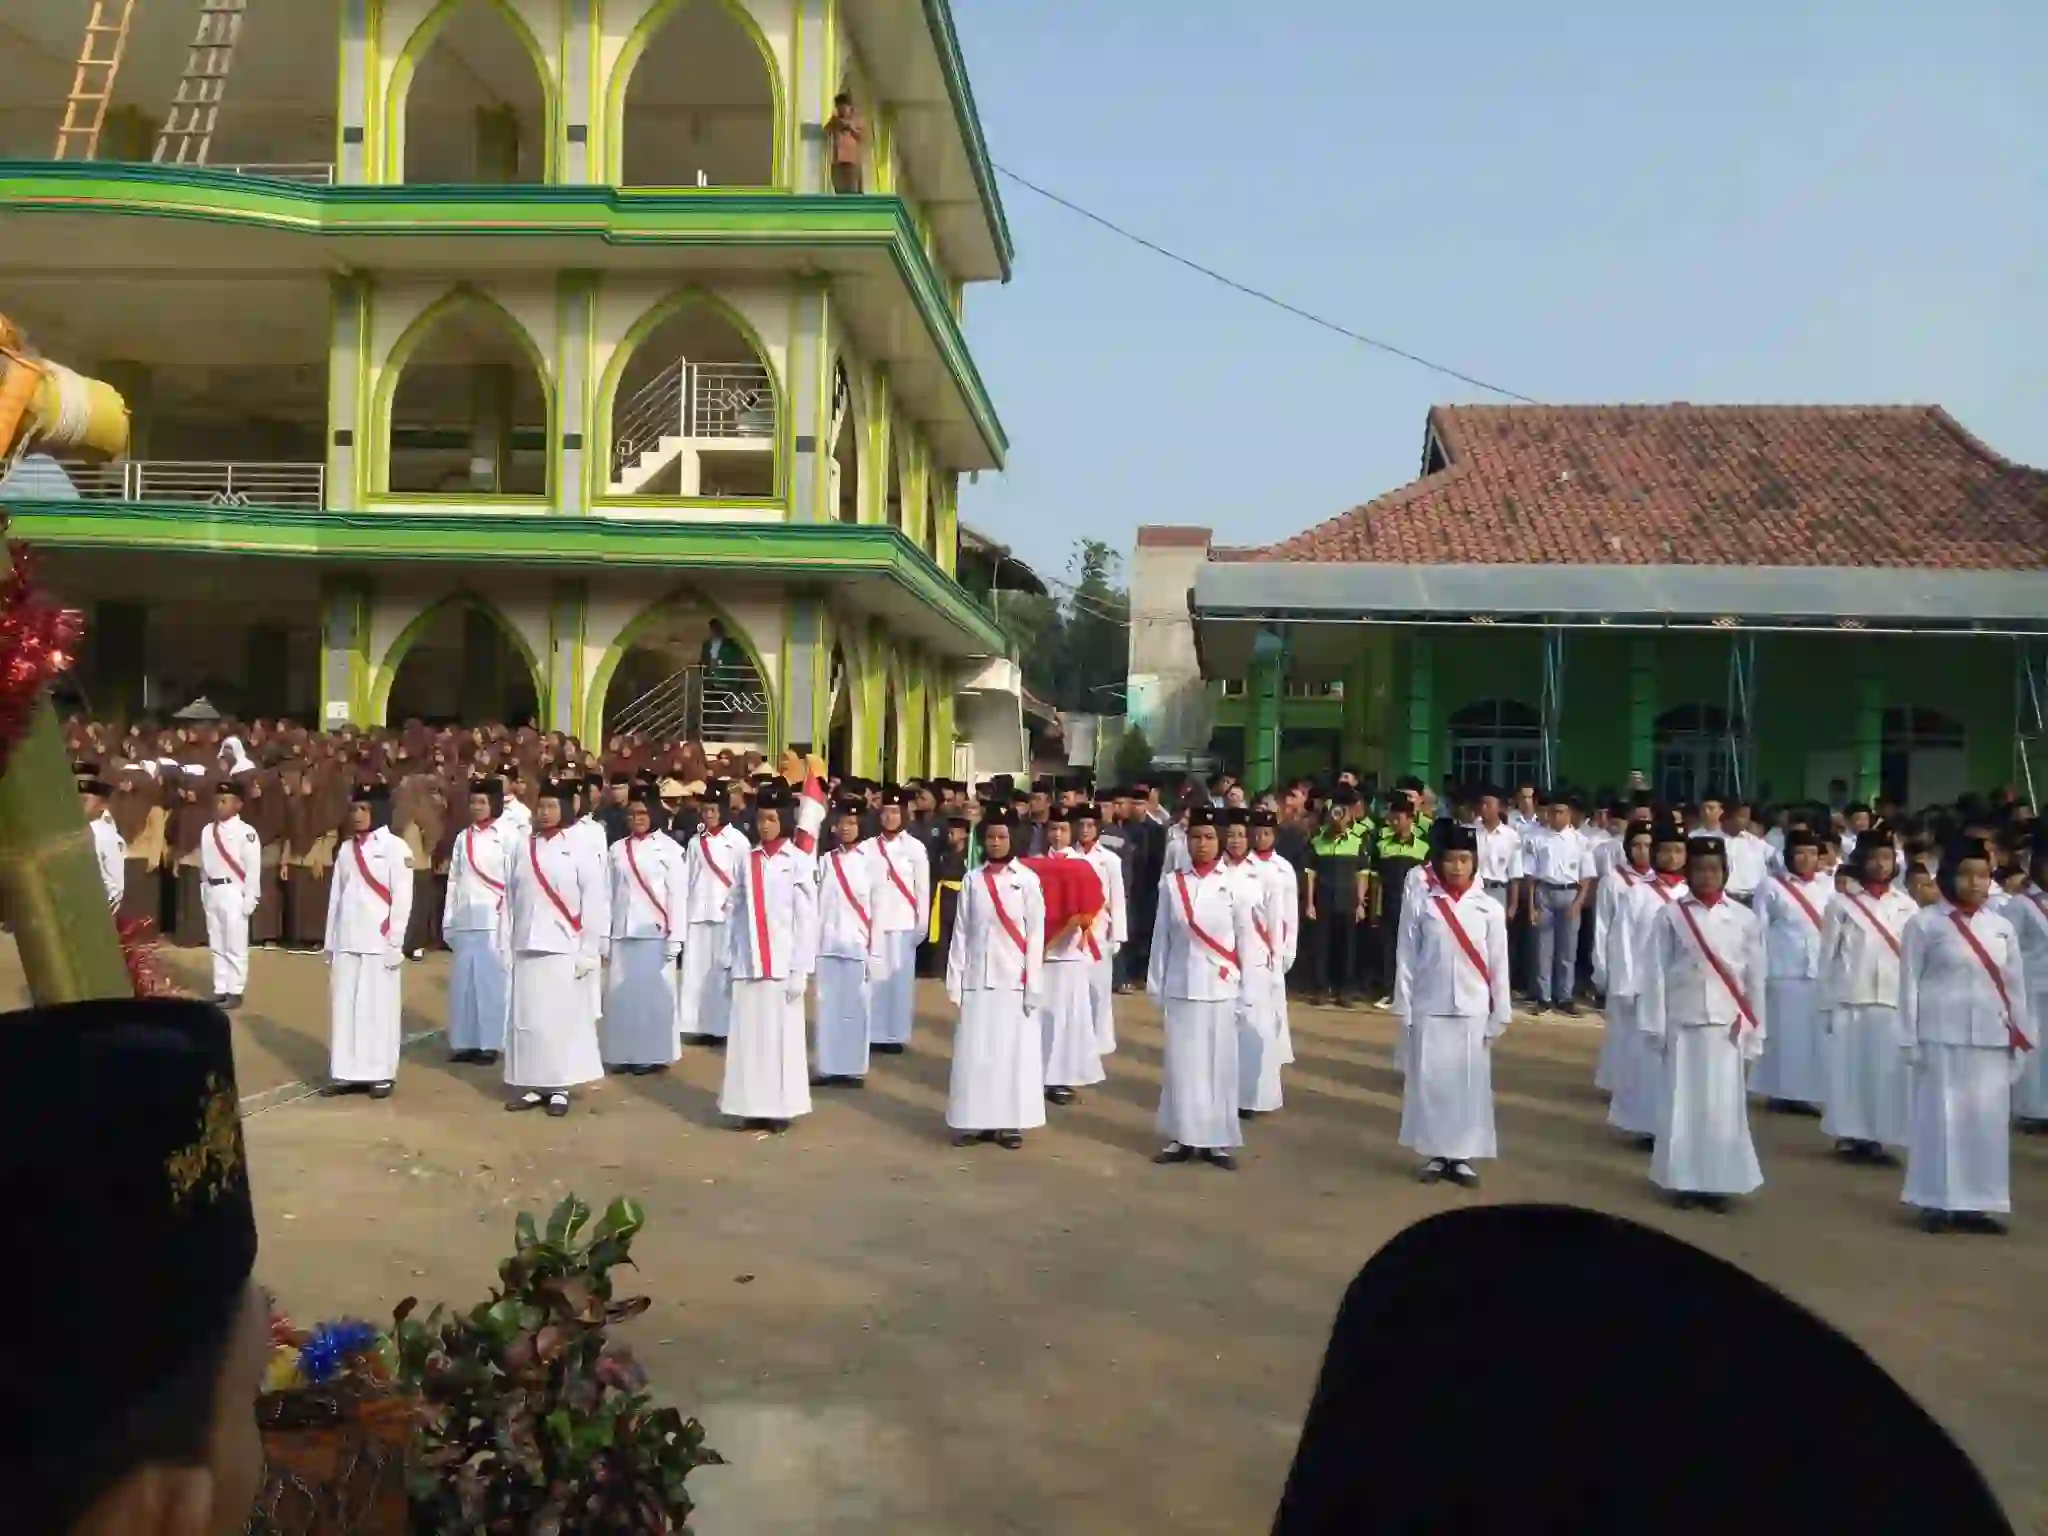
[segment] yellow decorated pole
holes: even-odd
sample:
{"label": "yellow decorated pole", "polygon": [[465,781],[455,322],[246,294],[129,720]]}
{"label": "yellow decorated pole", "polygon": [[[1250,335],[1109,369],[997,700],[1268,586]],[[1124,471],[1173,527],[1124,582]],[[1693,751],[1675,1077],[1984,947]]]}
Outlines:
{"label": "yellow decorated pole", "polygon": [[[55,711],[39,683],[0,773],[0,911],[13,930],[32,997],[38,1005],[133,995],[134,987],[114,919],[110,914]],[[81,457],[118,457],[128,449],[128,419],[125,404],[112,388],[36,356],[6,316],[0,316],[0,474],[31,446],[46,446]],[[68,662],[61,652],[51,652],[47,663],[53,671]],[[24,607],[28,594],[10,589]],[[0,655],[0,665],[17,659]]]}

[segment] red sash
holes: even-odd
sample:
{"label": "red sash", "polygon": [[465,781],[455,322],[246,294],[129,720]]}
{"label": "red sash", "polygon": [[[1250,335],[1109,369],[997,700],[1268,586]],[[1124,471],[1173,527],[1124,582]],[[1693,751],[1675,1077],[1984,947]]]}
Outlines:
{"label": "red sash", "polygon": [[861,922],[865,932],[872,936],[872,922],[869,914],[859,901],[844,873],[841,850],[835,849],[830,856],[831,865],[846,900]]}
{"label": "red sash", "polygon": [[1013,920],[1003,903],[993,868],[983,865],[984,881],[994,909],[998,922],[1022,955],[1028,958],[1029,950],[1025,935]]}
{"label": "red sash", "polygon": [[1786,876],[1779,875],[1774,877],[1777,881],[1793,899],[1817,930],[1821,929],[1822,923],[1820,915],[1803,894]]}
{"label": "red sash", "polygon": [[246,883],[246,875],[243,868],[228,851],[219,829],[220,823],[216,822],[211,825],[212,837],[218,854],[232,872],[237,881]]}
{"label": "red sash", "polygon": [[672,932],[670,917],[664,905],[646,881],[639,868],[633,846],[636,839],[629,835],[624,841],[629,868],[636,883],[655,909],[660,919],[664,938],[668,938]]}
{"label": "red sash", "polygon": [[2004,1011],[2009,1046],[2017,1052],[2026,1053],[2033,1048],[2015,1024],[2013,1005],[2001,971],[1977,938],[1960,912],[1952,907],[1949,911],[1948,916],[1992,981]]}
{"label": "red sash", "polygon": [[772,977],[773,967],[772,939],[766,913],[765,886],[765,856],[757,847],[751,854],[752,866],[751,899],[753,905],[757,955],[763,977]]}
{"label": "red sash", "polygon": [[1720,957],[1708,942],[1690,907],[1680,903],[1678,908],[1703,956],[1713,969],[1736,1004],[1739,1017],[1730,1030],[1730,1041],[1737,1041],[1745,1024],[1754,1030],[1758,1025],[1751,1004]]}
{"label": "red sash", "polygon": [[1670,893],[1670,887],[1660,879],[1652,877],[1648,883],[1650,887],[1660,900],[1669,905],[1674,899]]}
{"label": "red sash", "polygon": [[1617,864],[1614,871],[1620,876],[1625,888],[1633,888],[1642,877],[1638,876],[1626,864]]}
{"label": "red sash", "polygon": [[886,840],[879,836],[876,840],[877,848],[890,880],[915,913],[917,902],[914,894],[899,875],[888,855]]}
{"label": "red sash", "polygon": [[476,828],[473,826],[465,830],[465,858],[469,870],[496,895],[501,908],[506,889],[504,884],[494,880],[483,872],[475,856],[473,839]]}
{"label": "red sash", "polygon": [[701,834],[698,841],[702,848],[702,858],[707,868],[728,890],[732,885],[732,878],[716,862],[711,852],[711,842],[715,834]]}
{"label": "red sash", "polygon": [[1489,965],[1457,918],[1454,906],[1445,894],[1438,893],[1433,896],[1434,903],[1463,953],[1484,980],[1488,990],[1490,1008],[1493,1000],[1493,982]]}
{"label": "red sash", "polygon": [[371,872],[363,852],[363,837],[352,839],[352,849],[358,873],[376,897],[382,901],[386,908],[386,915],[380,926],[380,935],[389,939],[391,926],[390,915],[392,904],[392,895],[389,888],[377,880]]}
{"label": "red sash", "polygon": [[1187,888],[1185,871],[1175,871],[1175,879],[1186,923],[1190,933],[1219,958],[1219,978],[1226,982],[1231,980],[1230,966],[1241,964],[1236,951],[1223,945],[1199,926],[1195,919],[1192,903]]}
{"label": "red sash", "polygon": [[1868,907],[1860,895],[1852,891],[1845,891],[1841,894],[1853,908],[1862,915],[1867,923],[1885,942],[1896,958],[1902,955],[1900,940],[1883,923],[1875,911]]}
{"label": "red sash", "polygon": [[538,858],[538,847],[545,837],[535,837],[528,842],[530,864],[542,891],[574,933],[580,935],[582,928],[580,915],[571,913],[566,904],[548,880]]}

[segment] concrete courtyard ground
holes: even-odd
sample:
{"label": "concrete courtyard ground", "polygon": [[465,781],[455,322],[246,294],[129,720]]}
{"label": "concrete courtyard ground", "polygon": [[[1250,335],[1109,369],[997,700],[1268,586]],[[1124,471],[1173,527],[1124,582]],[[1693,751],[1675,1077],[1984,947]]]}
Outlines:
{"label": "concrete courtyard ground", "polygon": [[[248,1007],[237,1016],[238,1060],[262,1231],[261,1273],[300,1320],[349,1313],[381,1318],[405,1295],[466,1304],[485,1294],[519,1209],[631,1193],[650,1216],[629,1284],[656,1302],[626,1333],[663,1391],[703,1422],[732,1465],[693,1478],[704,1533],[1256,1532],[1269,1526],[1338,1300],[1360,1263],[1407,1223],[1466,1200],[1551,1200],[1594,1206],[1666,1228],[1751,1270],[1847,1329],[1954,1431],[1997,1486],[2022,1531],[2048,1528],[2048,1140],[2015,1142],[2016,1229],[2008,1239],[1922,1236],[1901,1211],[1898,1172],[1837,1166],[1814,1120],[1754,1115],[1767,1188],[1727,1217],[1669,1211],[1652,1196],[1642,1156],[1612,1139],[1591,1081],[1596,1027],[1520,1021],[1501,1045],[1495,1069],[1503,1156],[1474,1193],[1418,1186],[1396,1138],[1399,1102],[1386,1014],[1298,1008],[1285,1111],[1254,1123],[1239,1172],[1149,1164],[1161,1057],[1157,1013],[1140,998],[1124,998],[1112,1078],[1016,1151],[950,1148],[943,1122],[949,1034],[942,994],[928,985],[911,1053],[877,1060],[866,1091],[820,1091],[816,1111],[782,1139],[724,1129],[714,1103],[721,1058],[695,1050],[666,1078],[609,1080],[562,1121],[504,1114],[496,1071],[450,1067],[438,1038],[415,1043],[390,1102],[306,1097],[325,1067],[325,972],[316,956],[258,953]],[[446,958],[406,967],[408,1030],[431,1032],[443,1016]],[[0,1002],[22,996],[11,946],[0,952]],[[180,977],[204,991],[203,955],[173,954]]]}

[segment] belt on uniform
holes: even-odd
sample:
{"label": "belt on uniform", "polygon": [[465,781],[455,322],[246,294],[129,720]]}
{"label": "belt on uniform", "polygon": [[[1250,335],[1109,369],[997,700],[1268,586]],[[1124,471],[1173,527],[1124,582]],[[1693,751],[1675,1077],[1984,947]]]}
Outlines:
{"label": "belt on uniform", "polygon": [[212,887],[226,886],[236,883],[228,877],[204,877],[205,884]]}
{"label": "belt on uniform", "polygon": [[1482,880],[1482,886],[1488,890],[1504,890],[1509,882],[1505,880]]}
{"label": "belt on uniform", "polygon": [[1544,880],[1537,882],[1547,889],[1556,890],[1574,890],[1579,888],[1581,882],[1575,881],[1555,881]]}

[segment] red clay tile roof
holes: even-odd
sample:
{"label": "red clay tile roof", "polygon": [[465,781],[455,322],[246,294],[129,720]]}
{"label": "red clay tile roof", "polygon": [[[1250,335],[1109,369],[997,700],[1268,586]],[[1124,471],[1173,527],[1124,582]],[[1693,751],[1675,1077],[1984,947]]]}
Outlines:
{"label": "red clay tile roof", "polygon": [[1436,407],[1428,421],[1446,464],[1421,479],[1256,554],[1260,561],[1439,564],[1789,565],[2028,570],[2048,569],[2048,472],[2013,464],[1985,447],[1939,407],[1676,406]]}

